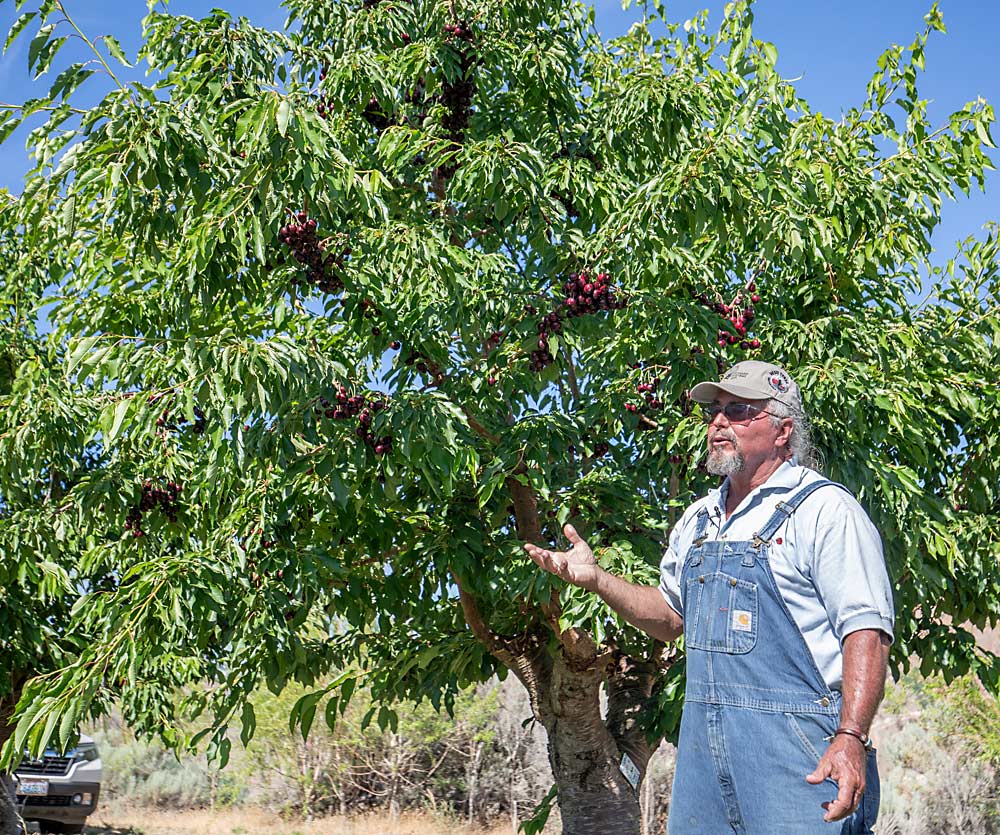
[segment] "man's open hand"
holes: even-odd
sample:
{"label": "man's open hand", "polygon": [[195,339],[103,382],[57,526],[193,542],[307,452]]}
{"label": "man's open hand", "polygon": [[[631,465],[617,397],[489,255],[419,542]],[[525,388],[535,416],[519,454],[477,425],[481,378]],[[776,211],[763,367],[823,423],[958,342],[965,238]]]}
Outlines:
{"label": "man's open hand", "polygon": [[529,543],[523,546],[531,559],[541,567],[567,582],[592,591],[596,590],[597,580],[601,570],[597,564],[592,550],[580,536],[572,525],[566,524],[563,530],[572,547],[567,551],[550,551]]}
{"label": "man's open hand", "polygon": [[857,808],[865,788],[866,772],[866,749],[860,741],[850,736],[840,735],[834,738],[823,755],[816,769],[806,777],[808,783],[817,784],[828,778],[836,782],[839,790],[836,799],[823,803],[822,807],[826,810],[824,821],[834,821],[844,819]]}

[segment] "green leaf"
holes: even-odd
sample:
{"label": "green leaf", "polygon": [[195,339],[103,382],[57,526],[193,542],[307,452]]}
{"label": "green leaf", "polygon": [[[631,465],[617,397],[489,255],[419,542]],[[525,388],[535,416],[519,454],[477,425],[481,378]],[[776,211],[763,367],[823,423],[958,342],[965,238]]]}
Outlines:
{"label": "green leaf", "polygon": [[105,438],[106,445],[111,446],[117,437],[121,428],[126,415],[132,403],[131,397],[125,397],[115,404],[114,411],[113,420],[110,428]]}
{"label": "green leaf", "polygon": [[130,68],[134,65],[128,61],[117,39],[110,35],[104,35],[103,39],[111,56],[125,66]]}
{"label": "green leaf", "polygon": [[315,716],[318,700],[312,700],[303,706],[301,713],[301,732],[303,740],[307,739],[313,723]]}
{"label": "green leaf", "polygon": [[987,124],[981,120],[975,120],[975,128],[978,136],[982,144],[990,148],[994,148],[996,147],[989,133]]}
{"label": "green leaf", "polygon": [[276,113],[276,123],[278,132],[280,136],[285,137],[291,113],[291,107],[288,99],[282,99],[278,106]]}
{"label": "green leaf", "polygon": [[36,17],[37,12],[26,12],[19,16],[10,28],[8,34],[4,47],[4,54],[8,50],[11,45],[28,23]]}
{"label": "green leaf", "polygon": [[331,697],[326,703],[324,716],[327,726],[331,731],[336,729],[338,716],[339,700],[337,697]]}
{"label": "green leaf", "polygon": [[246,747],[254,735],[256,727],[256,716],[253,704],[249,701],[244,703],[242,714],[241,744]]}
{"label": "green leaf", "polygon": [[73,709],[67,709],[63,715],[59,727],[59,731],[58,735],[61,747],[65,747],[75,732],[77,715]]}
{"label": "green leaf", "polygon": [[48,71],[50,65],[53,59],[59,50],[65,43],[68,39],[68,35],[51,39],[42,46],[37,57],[37,61],[33,78],[36,79]]}
{"label": "green leaf", "polygon": [[28,69],[30,74],[43,49],[48,43],[51,35],[55,28],[55,24],[46,24],[40,28],[38,32],[32,40],[29,47],[28,58]]}
{"label": "green leaf", "polygon": [[71,375],[76,368],[84,358],[102,338],[103,334],[97,333],[80,340],[73,348],[69,355],[67,362],[67,374]]}
{"label": "green leaf", "polygon": [[63,216],[62,218],[66,236],[71,238],[75,235],[76,227],[76,194],[70,194],[63,203]]}

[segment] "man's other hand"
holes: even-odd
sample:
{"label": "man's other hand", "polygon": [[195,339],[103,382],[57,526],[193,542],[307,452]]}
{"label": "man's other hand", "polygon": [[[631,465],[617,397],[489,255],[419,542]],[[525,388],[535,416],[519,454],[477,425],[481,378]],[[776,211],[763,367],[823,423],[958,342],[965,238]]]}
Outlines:
{"label": "man's other hand", "polygon": [[826,811],[824,821],[841,820],[849,815],[857,808],[865,788],[866,749],[860,741],[848,735],[838,735],[831,742],[814,771],[805,778],[810,784],[818,784],[829,778],[838,784],[838,793],[836,799],[821,804]]}
{"label": "man's other hand", "polygon": [[565,524],[563,531],[571,546],[568,551],[550,551],[530,543],[523,545],[531,559],[541,567],[569,583],[592,591],[596,590],[598,576],[601,571],[590,547],[579,535],[572,525]]}

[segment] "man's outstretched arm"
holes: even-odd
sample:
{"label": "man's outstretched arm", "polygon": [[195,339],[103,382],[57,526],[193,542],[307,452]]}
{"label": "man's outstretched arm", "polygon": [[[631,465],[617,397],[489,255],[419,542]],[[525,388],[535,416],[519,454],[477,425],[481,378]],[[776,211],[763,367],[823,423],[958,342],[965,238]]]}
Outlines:
{"label": "man's outstretched arm", "polygon": [[667,642],[675,639],[682,633],[683,623],[681,616],[669,605],[657,587],[634,584],[604,570],[598,565],[591,549],[571,525],[564,526],[564,532],[571,545],[570,550],[564,552],[550,551],[529,543],[524,546],[531,559],[541,567],[567,582],[598,594],[619,616],[654,638]]}

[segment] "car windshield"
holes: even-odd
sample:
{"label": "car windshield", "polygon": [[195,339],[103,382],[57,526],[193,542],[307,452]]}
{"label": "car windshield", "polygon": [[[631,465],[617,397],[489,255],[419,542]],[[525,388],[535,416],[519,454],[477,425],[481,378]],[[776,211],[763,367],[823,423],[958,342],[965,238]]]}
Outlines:
{"label": "car windshield", "polygon": [[[64,753],[55,748],[49,747],[44,750],[43,758],[56,758],[65,757],[73,759],[85,759],[92,760],[97,758],[97,748],[95,742],[81,742],[77,745]],[[25,752],[25,759],[30,761],[32,758],[27,750]]]}

